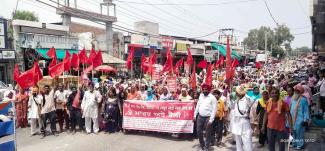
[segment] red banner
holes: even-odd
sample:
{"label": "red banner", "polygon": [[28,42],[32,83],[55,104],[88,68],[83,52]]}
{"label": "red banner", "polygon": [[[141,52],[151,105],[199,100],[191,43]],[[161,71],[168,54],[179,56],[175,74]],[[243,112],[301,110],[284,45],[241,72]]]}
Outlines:
{"label": "red banner", "polygon": [[176,92],[177,90],[177,81],[176,77],[168,77],[167,80],[167,86],[170,92]]}
{"label": "red banner", "polygon": [[150,101],[152,102],[136,101],[126,100],[123,105],[123,128],[126,129],[142,130],[151,131],[165,132],[176,133],[193,133],[193,127],[194,126],[193,119],[195,106],[193,102],[166,101]]}

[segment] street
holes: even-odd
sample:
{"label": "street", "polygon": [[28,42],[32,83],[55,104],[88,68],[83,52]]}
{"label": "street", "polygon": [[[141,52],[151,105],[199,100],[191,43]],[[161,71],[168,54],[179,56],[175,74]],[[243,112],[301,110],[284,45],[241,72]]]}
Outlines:
{"label": "street", "polygon": [[[105,134],[102,132],[97,135],[93,134],[86,135],[85,133],[77,133],[73,135],[65,132],[60,134],[59,136],[48,136],[41,140],[41,136],[30,136],[28,127],[27,129],[17,129],[17,145],[18,151],[86,151],[196,151],[199,149],[198,144],[198,140],[196,139],[193,140],[181,138],[174,138],[166,134],[159,136],[156,134],[149,133],[144,134],[136,132],[131,132],[127,134],[120,133],[110,134]],[[219,147],[215,146],[210,150],[219,151],[224,151],[235,150],[235,145],[231,145],[230,142],[231,138],[229,134],[227,137],[223,138],[223,143]],[[308,145],[307,146],[306,150],[312,151],[316,150],[320,150],[322,145],[319,141],[314,143],[316,144]],[[254,151],[267,151],[267,148],[257,149],[258,141],[257,137],[253,137],[253,145]]]}

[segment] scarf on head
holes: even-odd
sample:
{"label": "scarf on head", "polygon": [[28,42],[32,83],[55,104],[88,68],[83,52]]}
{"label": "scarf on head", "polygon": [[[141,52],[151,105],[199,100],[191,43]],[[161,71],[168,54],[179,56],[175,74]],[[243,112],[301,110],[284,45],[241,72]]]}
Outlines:
{"label": "scarf on head", "polygon": [[263,98],[259,99],[259,102],[261,106],[265,109],[266,108],[266,104]]}
{"label": "scarf on head", "polygon": [[[277,108],[278,114],[281,114],[283,102],[280,98],[277,102]],[[272,103],[273,105],[272,98],[270,98],[267,103],[267,111],[268,113],[271,112],[272,108]]]}

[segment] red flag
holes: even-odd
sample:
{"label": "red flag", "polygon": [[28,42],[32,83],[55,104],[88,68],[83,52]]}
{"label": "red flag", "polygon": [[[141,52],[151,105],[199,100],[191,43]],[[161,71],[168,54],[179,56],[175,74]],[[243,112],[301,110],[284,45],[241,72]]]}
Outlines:
{"label": "red flag", "polygon": [[198,63],[198,67],[204,69],[207,67],[207,61],[206,60],[202,60]]}
{"label": "red flag", "polygon": [[143,72],[143,73],[147,73],[149,64],[149,59],[146,57],[144,56],[146,55],[142,54],[141,59],[141,68]]}
{"label": "red flag", "polygon": [[93,61],[93,67],[95,68],[103,64],[102,54],[101,50],[99,50],[96,55]]}
{"label": "red flag", "polygon": [[152,76],[154,71],[152,70],[154,70],[154,66],[152,65],[156,64],[156,55],[154,52],[149,58],[149,62],[148,73]]}
{"label": "red flag", "polygon": [[90,65],[90,66],[86,68],[86,69],[82,72],[86,74],[93,70],[93,65]]}
{"label": "red flag", "polygon": [[213,66],[213,64],[209,64],[207,71],[206,80],[205,78],[205,83],[209,85],[210,86],[212,86],[212,73],[214,64]]}
{"label": "red flag", "polygon": [[226,79],[229,80],[231,79],[231,69],[232,71],[231,67],[231,63],[232,65],[231,60],[231,53],[229,41],[229,37],[227,37],[227,41],[226,54]]}
{"label": "red flag", "polygon": [[79,70],[79,58],[77,54],[75,53],[74,54],[73,52],[71,61],[71,65],[75,70]]}
{"label": "red flag", "polygon": [[196,65],[194,64],[192,71],[192,72],[189,83],[190,83],[191,88],[194,90],[196,90],[197,85],[196,78]]}
{"label": "red flag", "polygon": [[170,49],[170,47],[167,47],[166,57],[167,57],[166,61],[163,68],[162,72],[164,72],[169,71],[167,72],[173,71],[173,60],[172,55]]}
{"label": "red flag", "polygon": [[95,50],[93,49],[95,48],[92,48],[89,55],[87,63],[91,65],[93,62],[97,54]]}
{"label": "red flag", "polygon": [[190,48],[187,48],[187,54],[188,52],[187,57],[187,63],[190,67],[192,65],[194,61],[193,60],[192,54],[191,53]]}
{"label": "red flag", "polygon": [[66,51],[65,58],[63,59],[64,65],[64,71],[66,71],[70,70],[71,66],[71,62],[70,58],[71,54],[70,55],[69,51]]}
{"label": "red flag", "polygon": [[56,54],[52,59],[51,63],[49,64],[48,68],[50,68],[56,65],[57,63],[57,59]]}
{"label": "red flag", "polygon": [[262,68],[262,64],[260,62],[256,62],[255,65],[257,69],[258,69]]}
{"label": "red flag", "polygon": [[20,73],[18,64],[15,64],[13,76],[14,76],[14,80],[16,81],[19,77]]}
{"label": "red flag", "polygon": [[60,76],[64,71],[64,62],[60,62],[62,63],[57,64],[54,66],[50,68],[49,69],[49,75],[53,78],[56,76]]}
{"label": "red flag", "polygon": [[232,66],[230,67],[234,68],[238,66],[239,64],[239,62],[235,57],[233,63],[232,61]]}
{"label": "red flag", "polygon": [[221,55],[220,59],[219,57],[220,62],[220,66],[223,67],[224,63],[224,56]]}
{"label": "red flag", "polygon": [[35,62],[34,65],[34,77],[33,75],[34,79],[34,84],[37,84],[38,82],[39,81],[44,78],[43,77],[41,70],[40,70],[38,62]]}
{"label": "red flag", "polygon": [[49,58],[53,58],[56,57],[56,49],[53,47],[52,46],[46,54]]}
{"label": "red flag", "polygon": [[179,75],[179,72],[182,66],[183,66],[183,61],[184,63],[183,59],[184,60],[182,57],[181,59],[177,61],[174,67],[174,70],[175,74]]}
{"label": "red flag", "polygon": [[38,62],[35,62],[33,68],[30,69],[26,71],[19,76],[16,81],[20,87],[24,89],[27,88],[31,87],[37,84],[37,82],[43,78],[42,74],[38,65]]}
{"label": "red flag", "polygon": [[132,68],[132,61],[134,57],[134,47],[131,46],[130,49],[128,57],[126,63],[127,68],[130,69]]}
{"label": "red flag", "polygon": [[83,48],[79,53],[78,55],[79,59],[80,62],[84,64],[87,63],[88,59],[85,48]]}

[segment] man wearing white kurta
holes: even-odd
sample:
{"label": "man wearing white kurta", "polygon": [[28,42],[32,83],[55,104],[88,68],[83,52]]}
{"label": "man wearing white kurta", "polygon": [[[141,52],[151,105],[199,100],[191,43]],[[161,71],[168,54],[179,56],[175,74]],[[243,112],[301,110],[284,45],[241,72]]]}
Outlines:
{"label": "man wearing white kurta", "polygon": [[40,114],[39,116],[40,111],[38,107],[42,102],[42,96],[38,94],[38,87],[33,87],[32,90],[32,94],[30,94],[28,104],[28,119],[32,120],[31,121],[30,126],[31,124],[31,136],[35,135],[40,133],[40,130],[42,123],[40,119]]}
{"label": "man wearing white kurta", "polygon": [[236,147],[237,151],[252,151],[252,130],[250,125],[249,114],[249,110],[251,106],[251,102],[249,98],[246,95],[245,97],[246,91],[244,87],[245,86],[239,86],[236,88],[236,92],[238,97],[234,107],[232,111],[233,121],[231,127],[231,131],[235,136],[236,143]]}
{"label": "man wearing white kurta", "polygon": [[101,101],[102,96],[100,95],[99,91],[95,91],[94,88],[94,84],[92,83],[90,83],[88,87],[89,89],[89,90],[85,92],[81,105],[83,116],[85,119],[85,125],[87,134],[91,133],[91,122],[93,122],[93,129],[94,133],[98,133],[99,129],[98,122],[98,105]]}

